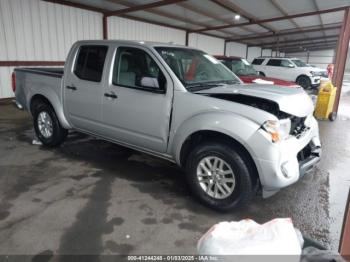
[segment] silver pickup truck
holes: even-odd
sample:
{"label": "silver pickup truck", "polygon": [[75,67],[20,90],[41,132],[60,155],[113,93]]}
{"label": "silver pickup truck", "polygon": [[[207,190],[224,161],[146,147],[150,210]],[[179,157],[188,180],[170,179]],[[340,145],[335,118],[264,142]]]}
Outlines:
{"label": "silver pickup truck", "polygon": [[61,144],[65,139],[70,129],[93,135],[118,144],[160,157],[176,163],[186,171],[189,184],[193,192],[204,204],[219,210],[228,210],[248,201],[260,187],[264,197],[270,196],[282,188],[292,184],[313,168],[320,159],[321,147],[317,122],[313,116],[313,104],[302,88],[292,88],[269,85],[245,85],[229,70],[215,58],[199,50],[178,45],[133,41],[99,40],[97,41],[79,41],[72,46],[63,69],[33,68],[18,68],[14,71],[16,86],[15,91],[17,104],[32,114],[34,126],[37,136],[45,146],[53,147]]}

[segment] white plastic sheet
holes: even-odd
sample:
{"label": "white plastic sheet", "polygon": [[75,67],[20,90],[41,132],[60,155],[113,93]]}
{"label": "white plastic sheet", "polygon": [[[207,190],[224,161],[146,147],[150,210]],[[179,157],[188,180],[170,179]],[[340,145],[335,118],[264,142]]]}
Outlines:
{"label": "white plastic sheet", "polygon": [[[301,253],[302,240],[299,240],[297,233],[290,218],[278,218],[261,225],[252,220],[248,219],[237,222],[222,222],[215,225],[206,232],[199,241],[197,247],[199,255],[290,255],[288,261],[299,261]],[[229,261],[233,261],[231,256]]]}

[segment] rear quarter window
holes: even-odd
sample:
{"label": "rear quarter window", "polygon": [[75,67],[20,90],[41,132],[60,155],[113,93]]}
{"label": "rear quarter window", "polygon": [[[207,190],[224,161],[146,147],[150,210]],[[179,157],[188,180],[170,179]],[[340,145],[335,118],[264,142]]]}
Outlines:
{"label": "rear quarter window", "polygon": [[78,56],[76,62],[74,70],[74,74],[79,78],[84,80],[96,82],[101,82],[103,70],[108,47],[106,46],[89,45],[91,46],[81,46],[78,52]]}

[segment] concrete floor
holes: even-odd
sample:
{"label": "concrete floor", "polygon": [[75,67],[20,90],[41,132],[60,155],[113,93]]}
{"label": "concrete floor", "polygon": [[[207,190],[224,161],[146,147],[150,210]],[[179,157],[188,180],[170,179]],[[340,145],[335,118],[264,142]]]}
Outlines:
{"label": "concrete floor", "polygon": [[0,104],[0,254],[24,254],[28,255],[49,254],[196,254],[196,244],[201,235],[217,222],[251,218],[261,223],[277,217],[291,217],[295,225],[305,234],[332,248],[337,249],[346,197],[349,188],[350,152],[350,93],[345,90],[338,119],[334,122],[320,122],[321,134],[324,147],[324,155],[318,169],[294,185],[265,200],[258,196],[248,206],[226,214],[217,213],[197,203],[188,192],[183,173],[170,163],[139,153],[131,152],[113,144],[75,133],[71,134],[67,142],[58,149],[48,149],[32,144],[33,133],[31,119],[27,113],[19,110],[9,103]]}

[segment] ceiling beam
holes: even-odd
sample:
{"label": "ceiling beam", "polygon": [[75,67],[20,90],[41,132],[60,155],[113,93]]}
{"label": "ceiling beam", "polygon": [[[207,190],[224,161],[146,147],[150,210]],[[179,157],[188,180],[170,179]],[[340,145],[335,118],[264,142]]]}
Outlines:
{"label": "ceiling beam", "polygon": [[[232,2],[223,0],[210,0],[214,3],[220,6],[225,9],[237,14],[238,14],[251,22],[252,20],[253,22],[258,20],[258,18],[247,12],[237,5]],[[257,24],[265,29],[269,31],[276,32],[277,30],[271,26],[262,25],[261,23],[255,23]]]}
{"label": "ceiling beam", "polygon": [[108,17],[109,16],[117,16],[125,14],[132,12],[140,11],[144,11],[148,9],[164,6],[173,4],[185,1],[187,0],[160,0],[162,1],[153,2],[148,4],[138,5],[137,5],[130,7],[124,9],[107,12],[105,15]]}
{"label": "ceiling beam", "polygon": [[295,53],[299,52],[314,51],[323,50],[332,49],[336,49],[336,45],[324,45],[322,46],[318,46],[311,48],[307,49],[306,51],[294,48],[292,48],[281,50],[281,52],[288,53]]}
{"label": "ceiling beam", "polygon": [[[320,9],[318,4],[316,0],[312,0],[312,2],[316,10],[319,11]],[[321,27],[324,27],[323,20],[320,14],[318,16],[320,24],[321,24]],[[323,35],[326,36],[325,32],[323,30]]]}
{"label": "ceiling beam", "polygon": [[[111,10],[103,9],[87,5],[74,2],[70,2],[65,0],[40,0],[42,1],[57,4],[68,6],[81,9],[97,12],[104,14]],[[187,31],[189,30],[189,28],[180,26],[172,25],[160,22],[142,18],[126,14],[124,14],[119,16],[121,17],[136,21],[152,24],[180,30]],[[163,12],[160,10],[145,10],[148,12],[167,17],[176,20],[192,24],[199,26],[206,26],[205,24],[193,21],[188,19]],[[124,5],[130,7],[135,5],[128,2],[124,0],[107,0],[107,1],[118,4]],[[213,34],[204,32],[199,34],[201,34],[222,39],[226,39],[224,37]]]}
{"label": "ceiling beam", "polygon": [[[287,16],[289,15],[286,9],[276,0],[270,0],[271,4],[284,15]],[[294,19],[290,19],[287,21],[290,21],[296,28],[297,29],[302,30],[299,24],[294,21]],[[276,46],[277,44],[277,50],[280,42],[280,41],[277,41]],[[308,35],[306,34],[303,35],[308,38]]]}
{"label": "ceiling beam", "polygon": [[267,23],[277,21],[286,20],[294,18],[309,16],[317,15],[321,14],[334,12],[343,11],[350,6],[346,6],[342,7],[334,8],[310,12],[296,14],[292,15],[276,17],[267,19],[258,20],[241,23],[233,24],[235,23],[218,26],[207,27],[199,29],[193,30],[190,32],[202,32],[206,31],[223,29],[227,28],[238,27],[257,24]]}
{"label": "ceiling beam", "polygon": [[[170,12],[166,12],[162,10],[150,9],[145,10],[145,13],[146,12],[160,16],[182,22],[182,23],[186,23],[197,26],[206,26],[204,23],[197,21],[184,17],[176,15]],[[129,7],[133,7],[138,6],[125,0],[106,0],[112,3],[115,3]],[[182,30],[189,31],[190,29],[186,27],[174,26],[159,22],[152,22],[155,24],[159,23],[158,24],[162,26],[169,27],[171,27]],[[139,20],[142,19],[137,17],[124,14],[125,15],[119,15],[119,16],[131,19]],[[208,33],[201,33],[205,35],[226,39],[224,37],[218,36],[214,34]],[[220,29],[220,31],[226,34],[228,33]],[[149,21],[148,19],[143,22],[145,22]]]}
{"label": "ceiling beam", "polygon": [[225,40],[228,42],[242,41],[253,40],[264,38],[276,37],[285,36],[296,34],[308,33],[312,32],[316,32],[326,30],[330,30],[339,29],[342,27],[338,26],[333,26],[329,27],[319,28],[307,29],[305,30],[301,28],[303,30],[284,30],[279,32],[281,33],[271,34],[261,34],[244,37],[238,38],[232,38]]}
{"label": "ceiling beam", "polygon": [[108,10],[91,6],[74,2],[71,2],[63,0],[43,0],[41,1],[47,2],[64,5],[67,6],[78,8],[91,11],[102,13],[104,13],[108,12]]}
{"label": "ceiling beam", "polygon": [[[287,48],[299,48],[301,50],[305,48],[311,47],[319,45],[336,44],[337,42],[337,40],[332,40],[334,41],[327,41],[329,42],[322,41],[310,43],[302,44],[304,43],[298,44],[298,43],[290,45],[280,45],[279,47],[280,49]],[[271,48],[272,50],[276,50],[278,48],[272,47]]]}
{"label": "ceiling beam", "polygon": [[[208,9],[199,8],[190,4],[191,3],[181,2],[179,3],[177,3],[177,5],[182,7],[195,13],[199,14],[203,16],[209,17],[211,19],[215,21],[219,21],[223,23],[230,23],[230,21],[229,20],[216,15],[207,10]],[[255,33],[257,32],[246,28],[243,29],[251,33]],[[236,34],[230,32],[226,34],[228,34],[238,36],[240,35]]]}
{"label": "ceiling beam", "polygon": [[[292,40],[280,41],[280,44],[289,43],[299,43],[307,41],[317,40],[321,40],[327,38],[327,39],[332,38],[337,38],[340,36],[338,35],[326,35],[325,37],[323,36],[319,37],[315,37],[306,39],[296,39]],[[275,42],[262,43],[258,45],[262,47],[265,48],[269,48],[274,46],[276,42],[274,41]],[[257,46],[252,44],[250,45],[247,46]]]}

